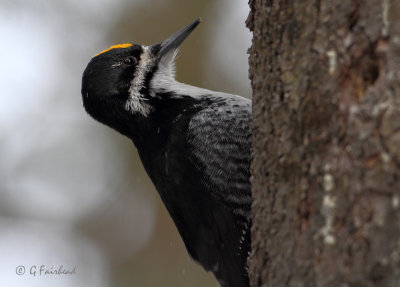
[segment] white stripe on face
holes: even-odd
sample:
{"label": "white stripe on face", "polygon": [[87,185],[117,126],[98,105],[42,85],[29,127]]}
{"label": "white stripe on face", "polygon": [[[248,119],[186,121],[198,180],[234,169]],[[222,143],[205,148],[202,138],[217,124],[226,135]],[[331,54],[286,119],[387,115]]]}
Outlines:
{"label": "white stripe on face", "polygon": [[144,86],[145,74],[152,68],[154,60],[153,60],[149,46],[143,46],[143,50],[137,67],[129,89],[129,97],[125,105],[125,109],[133,113],[137,112],[141,114],[146,117],[151,111],[151,106],[144,101],[148,100],[141,94],[140,95],[140,91]]}

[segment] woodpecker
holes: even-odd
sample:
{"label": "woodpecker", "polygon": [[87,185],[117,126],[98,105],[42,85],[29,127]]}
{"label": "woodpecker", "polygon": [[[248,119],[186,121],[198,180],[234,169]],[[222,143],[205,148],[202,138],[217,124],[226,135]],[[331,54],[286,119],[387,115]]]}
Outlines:
{"label": "woodpecker", "polygon": [[251,224],[250,209],[252,201],[250,189],[250,155],[252,128],[251,117],[251,100],[239,96],[200,88],[181,83],[175,80],[175,58],[179,46],[196,27],[201,22],[199,18],[160,43],[149,46],[134,44],[121,44],[112,46],[96,55],[91,59],[83,74],[82,85],[82,94],[84,109],[96,120],[114,129],[131,139],[136,147],[144,167],[152,181],[175,224],[191,257],[208,271],[212,271],[222,287],[244,287],[249,286],[247,271],[247,259],[250,247],[250,230]]}

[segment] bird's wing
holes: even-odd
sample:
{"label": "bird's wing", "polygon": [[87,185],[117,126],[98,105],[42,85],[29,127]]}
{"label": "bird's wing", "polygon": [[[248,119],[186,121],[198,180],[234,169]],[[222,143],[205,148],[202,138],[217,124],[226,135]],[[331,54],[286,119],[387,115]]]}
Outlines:
{"label": "bird's wing", "polygon": [[237,96],[222,96],[202,109],[190,120],[188,130],[188,140],[193,152],[190,159],[196,167],[204,171],[205,176],[202,183],[213,195],[237,216],[249,218],[250,214],[251,199],[250,182],[250,155],[252,130],[251,115],[251,101]]}
{"label": "bird's wing", "polygon": [[182,237],[189,252],[193,258],[201,263],[206,270],[212,270],[222,286],[239,287],[248,286],[248,278],[246,270],[246,260],[250,246],[250,227],[251,223],[250,212],[251,203],[250,180],[250,155],[252,128],[251,123],[251,102],[241,98],[223,94],[216,98],[214,93],[212,98],[203,98],[198,101],[193,115],[193,110],[179,116],[179,120],[174,123],[175,131],[170,133],[170,137],[163,153],[165,160],[165,166],[157,164],[154,166],[161,166],[167,175],[163,181],[155,183]]}

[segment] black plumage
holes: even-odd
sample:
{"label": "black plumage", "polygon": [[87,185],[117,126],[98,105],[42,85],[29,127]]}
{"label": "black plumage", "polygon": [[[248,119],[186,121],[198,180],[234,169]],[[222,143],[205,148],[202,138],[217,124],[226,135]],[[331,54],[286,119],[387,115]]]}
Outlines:
{"label": "black plumage", "polygon": [[174,58],[178,47],[197,25],[197,20],[161,43],[152,46],[130,45],[116,46],[92,58],[83,75],[82,88],[83,103],[87,112],[99,121],[115,129],[132,139],[138,151],[143,164],[146,170],[174,221],[190,255],[206,269],[212,271],[223,287],[240,287],[249,286],[246,260],[250,247],[250,229],[251,223],[250,212],[251,200],[250,187],[251,101],[238,96],[201,89],[176,82],[174,78]]}

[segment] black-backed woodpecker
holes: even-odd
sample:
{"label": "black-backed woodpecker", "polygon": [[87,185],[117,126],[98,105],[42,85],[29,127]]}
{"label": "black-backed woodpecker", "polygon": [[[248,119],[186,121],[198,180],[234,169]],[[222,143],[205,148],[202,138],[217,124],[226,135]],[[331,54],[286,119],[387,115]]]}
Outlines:
{"label": "black-backed woodpecker", "polygon": [[247,271],[247,259],[250,246],[250,230],[251,224],[250,209],[252,201],[250,189],[250,155],[252,128],[251,119],[251,101],[239,96],[198,88],[175,81],[175,58],[179,46],[201,21],[198,19],[160,43],[150,46],[135,44],[122,44],[113,46],[93,57],[84,72],[82,82],[82,94],[84,107],[93,118],[130,138],[136,147],[144,167],[160,195],[180,234],[191,257],[206,269],[212,271],[222,287],[242,287],[249,286]]}

